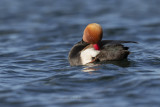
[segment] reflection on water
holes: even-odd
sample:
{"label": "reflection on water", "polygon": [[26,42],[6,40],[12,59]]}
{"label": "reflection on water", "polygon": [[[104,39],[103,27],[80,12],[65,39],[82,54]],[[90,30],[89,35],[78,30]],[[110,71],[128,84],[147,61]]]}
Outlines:
{"label": "reflection on water", "polygon": [[107,64],[113,64],[120,67],[130,67],[131,63],[132,62],[127,60],[129,59],[124,59],[126,60],[118,61],[106,61],[102,63]]}
{"label": "reflection on water", "polygon": [[127,60],[129,59],[124,59],[126,60],[118,61],[107,61],[95,64],[91,63],[85,66],[84,65],[83,71],[86,72],[98,71],[100,68],[99,66],[102,64],[108,65],[106,64],[111,64],[121,67],[125,67],[123,68],[128,67],[130,67],[131,63],[132,62]]}
{"label": "reflection on water", "polygon": [[100,64],[91,64],[84,66],[83,71],[84,72],[90,72],[97,71],[101,68],[98,68]]}

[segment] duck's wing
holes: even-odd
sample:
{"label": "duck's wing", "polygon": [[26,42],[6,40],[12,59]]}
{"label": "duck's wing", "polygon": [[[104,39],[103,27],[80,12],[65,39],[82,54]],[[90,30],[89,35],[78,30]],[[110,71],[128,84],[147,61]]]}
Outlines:
{"label": "duck's wing", "polygon": [[101,49],[100,53],[96,56],[96,61],[101,61],[99,62],[103,61],[116,60],[121,60],[126,59],[130,52],[128,51],[129,47],[125,47],[125,46],[121,44],[126,43],[138,43],[133,41],[128,41],[112,40],[103,40],[101,43]]}
{"label": "duck's wing", "polygon": [[130,52],[128,51],[128,47],[125,47],[121,44],[107,44],[109,45],[104,45],[100,52],[96,57],[96,61],[101,61],[99,62],[106,61],[117,60],[121,60],[126,59]]}

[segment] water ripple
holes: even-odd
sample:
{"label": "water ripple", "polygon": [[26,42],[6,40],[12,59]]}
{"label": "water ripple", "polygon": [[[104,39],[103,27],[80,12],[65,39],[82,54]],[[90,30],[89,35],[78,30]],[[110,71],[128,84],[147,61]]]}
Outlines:
{"label": "water ripple", "polygon": [[[105,0],[100,1],[94,0],[92,2],[89,0],[84,1],[74,0],[70,2],[64,0],[60,1],[54,0],[28,0],[24,1],[16,0],[2,0],[0,6],[0,69],[1,67],[0,74],[0,106],[5,107],[40,107],[67,106],[71,107],[78,106],[106,106],[106,104],[110,107],[150,107],[152,106],[157,107],[160,105],[159,100],[160,95],[159,92],[160,87],[159,82],[160,82],[159,69],[160,61],[159,36],[160,32],[159,28],[160,16],[159,6],[160,2],[155,0],[151,1],[137,0],[132,1],[122,0],[121,1]],[[131,54],[129,56],[127,60],[119,61],[110,61],[88,66],[70,66],[67,58],[68,56],[68,52],[73,45],[82,39],[83,30],[88,23],[92,23],[94,22],[101,24],[104,31],[104,39],[125,40],[130,40],[137,41],[139,44],[124,44],[130,47]]]}

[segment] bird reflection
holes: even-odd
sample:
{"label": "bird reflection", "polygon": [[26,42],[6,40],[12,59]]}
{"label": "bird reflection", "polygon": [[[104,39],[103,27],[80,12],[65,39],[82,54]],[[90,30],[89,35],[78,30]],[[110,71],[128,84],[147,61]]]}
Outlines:
{"label": "bird reflection", "polygon": [[[130,67],[131,63],[132,62],[127,60],[129,59],[124,59],[126,60],[114,61],[107,61],[103,62],[103,64],[113,64],[120,67],[125,67],[123,68],[127,67]],[[102,63],[101,63],[101,64],[102,64]]]}
{"label": "bird reflection", "polygon": [[120,67],[127,68],[125,67],[130,67],[131,63],[132,62],[127,60],[129,59],[124,59],[126,60],[118,61],[107,61],[99,63],[94,63],[86,64],[88,65],[84,67],[82,71],[85,72],[89,72],[98,71],[100,69],[100,65],[105,64],[112,64]]}
{"label": "bird reflection", "polygon": [[101,68],[97,68],[100,67],[98,66],[102,64],[97,64],[91,63],[89,64],[88,64],[84,67],[82,71],[85,72],[90,72],[97,71]]}

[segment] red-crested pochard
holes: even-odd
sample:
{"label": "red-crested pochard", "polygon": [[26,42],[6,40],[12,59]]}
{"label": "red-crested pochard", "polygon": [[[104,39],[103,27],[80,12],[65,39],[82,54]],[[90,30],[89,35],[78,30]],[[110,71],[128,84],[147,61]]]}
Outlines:
{"label": "red-crested pochard", "polygon": [[87,26],[84,31],[83,35],[83,39],[79,42],[75,44],[72,48],[69,53],[68,60],[69,58],[70,65],[74,66],[75,65],[86,65],[86,64],[99,62],[115,60],[121,60],[126,59],[130,52],[128,51],[128,47],[124,47],[121,43],[137,43],[133,41],[128,41],[110,40],[102,40],[103,35],[103,31],[101,26],[99,24],[95,23],[92,23],[88,25]]}

